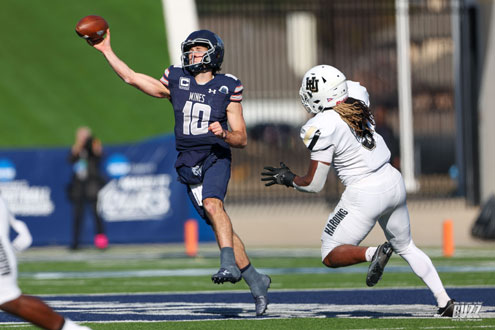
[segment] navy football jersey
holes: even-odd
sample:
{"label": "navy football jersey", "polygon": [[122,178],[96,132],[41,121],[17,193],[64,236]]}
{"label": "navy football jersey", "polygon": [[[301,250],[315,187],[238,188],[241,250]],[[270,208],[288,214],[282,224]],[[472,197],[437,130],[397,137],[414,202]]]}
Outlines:
{"label": "navy football jersey", "polygon": [[208,128],[211,123],[218,121],[224,129],[228,129],[226,109],[230,102],[241,102],[243,87],[239,79],[229,74],[215,74],[214,78],[205,84],[198,84],[193,75],[179,66],[170,66],[165,71],[160,81],[169,89],[175,117],[175,127],[176,147],[179,152],[189,151],[200,152],[206,152],[219,147],[230,152],[230,146],[223,140],[215,136]]}

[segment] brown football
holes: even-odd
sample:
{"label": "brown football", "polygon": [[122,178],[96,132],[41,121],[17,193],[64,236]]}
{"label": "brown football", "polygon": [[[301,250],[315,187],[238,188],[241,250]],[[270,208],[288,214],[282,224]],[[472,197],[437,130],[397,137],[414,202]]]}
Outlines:
{"label": "brown football", "polygon": [[107,29],[108,29],[108,25],[105,19],[100,16],[94,15],[90,15],[82,18],[77,24],[75,30],[78,35],[84,39],[89,40],[93,43],[98,43],[102,41]]}

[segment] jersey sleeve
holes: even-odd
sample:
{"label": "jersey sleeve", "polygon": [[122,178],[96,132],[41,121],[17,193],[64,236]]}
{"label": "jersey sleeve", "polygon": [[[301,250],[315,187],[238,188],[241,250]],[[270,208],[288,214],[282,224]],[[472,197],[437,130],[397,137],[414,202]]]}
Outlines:
{"label": "jersey sleeve", "polygon": [[231,89],[230,97],[230,101],[233,102],[241,102],[243,98],[242,94],[244,89],[243,85],[239,79],[233,75],[231,74],[227,74],[224,76],[231,78],[233,82],[229,85],[231,85],[229,89]]}
{"label": "jersey sleeve", "polygon": [[169,87],[169,83],[170,69],[173,67],[170,67],[166,68],[161,78],[160,77],[160,82],[167,87]]}
{"label": "jersey sleeve", "polygon": [[334,145],[333,136],[335,131],[335,127],[330,121],[317,117],[315,117],[310,120],[301,128],[300,135],[301,138],[306,147],[311,151],[315,151],[324,150],[328,149],[333,143]]}
{"label": "jersey sleeve", "polygon": [[327,122],[326,125],[322,125],[322,120],[315,117],[310,120],[301,128],[300,135],[301,138],[306,147],[311,151],[311,159],[331,163],[335,147],[334,137],[335,127]]}
{"label": "jersey sleeve", "polygon": [[180,78],[183,74],[182,66],[172,65],[171,66],[165,69],[163,74],[161,78],[160,77],[160,82],[170,90],[175,87],[180,85],[183,86],[188,86],[190,82],[189,83],[189,79],[185,78]]}

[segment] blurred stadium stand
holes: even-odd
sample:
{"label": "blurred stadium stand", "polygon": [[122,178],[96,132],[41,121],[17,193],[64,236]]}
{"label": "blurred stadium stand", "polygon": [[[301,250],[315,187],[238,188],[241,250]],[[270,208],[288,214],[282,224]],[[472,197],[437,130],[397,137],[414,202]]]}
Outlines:
{"label": "blurred stadium stand", "polygon": [[[337,200],[343,188],[334,175],[329,177],[325,190],[317,195],[294,194],[292,190],[281,187],[264,188],[258,177],[263,165],[276,165],[283,159],[296,173],[303,174],[307,167],[307,153],[298,136],[299,128],[307,118],[304,110],[298,103],[298,92],[301,77],[309,67],[320,63],[331,64],[341,69],[349,79],[360,81],[370,91],[372,108],[379,104],[385,106],[388,113],[386,121],[398,139],[399,133],[395,15],[394,0],[361,1],[357,0],[310,1],[278,1],[196,0],[200,27],[214,30],[224,39],[226,51],[223,71],[237,75],[245,85],[244,109],[250,140],[247,150],[236,150],[232,182],[229,193],[229,202],[245,202],[249,200],[260,202],[303,200]],[[443,198],[458,195],[458,188],[455,175],[455,126],[452,13],[456,10],[451,1],[424,1],[410,1],[410,20],[412,85],[416,174],[421,188],[409,198]],[[314,33],[314,41],[307,35],[297,35],[294,31]],[[294,64],[294,58],[303,62],[303,66]]]}
{"label": "blurred stadium stand", "polygon": [[[298,90],[303,73],[311,66],[324,62],[339,67],[350,79],[359,81],[369,89],[373,111],[380,105],[388,111],[385,120],[395,137],[399,138],[398,84],[395,0],[276,0],[195,0],[200,28],[212,29],[224,39],[226,50],[223,71],[237,75],[246,86],[243,102],[249,137],[248,148],[234,151],[234,164],[227,205],[232,208],[232,218],[253,230],[253,237],[261,237],[256,223],[278,213],[281,227],[291,221],[286,215],[292,216],[295,236],[300,236],[300,218],[315,212],[315,235],[304,235],[312,240],[319,235],[321,222],[344,190],[334,174],[330,175],[324,190],[317,195],[296,193],[284,187],[265,188],[259,177],[264,165],[276,165],[283,160],[299,175],[307,169],[308,152],[299,139],[299,129],[308,117],[299,101]],[[73,130],[83,122],[93,127],[106,144],[132,143],[173,130],[172,108],[167,101],[150,98],[120,82],[103,60],[75,35],[73,26],[84,14],[97,13],[107,18],[112,28],[112,41],[120,56],[138,71],[158,78],[171,61],[164,41],[170,37],[163,28],[162,0],[138,2],[130,0],[114,1],[89,0],[72,6],[61,0],[44,1],[40,0],[26,1],[6,0],[0,15],[5,28],[0,32],[6,45],[0,55],[2,73],[0,107],[5,110],[0,143],[10,153],[11,148],[70,145]],[[495,190],[495,163],[492,97],[495,80],[495,28],[490,25],[494,13],[492,0],[409,0],[415,170],[420,189],[409,196],[412,219],[419,215],[423,233],[431,234],[431,243],[440,237],[431,224],[448,216],[464,224],[456,227],[466,233],[470,229],[464,223],[474,220],[477,210],[472,206],[483,203]],[[46,32],[42,38],[32,32],[32,26],[41,26]],[[15,20],[16,34],[8,28]],[[274,232],[264,226],[269,237]],[[55,14],[57,21],[49,21]]]}

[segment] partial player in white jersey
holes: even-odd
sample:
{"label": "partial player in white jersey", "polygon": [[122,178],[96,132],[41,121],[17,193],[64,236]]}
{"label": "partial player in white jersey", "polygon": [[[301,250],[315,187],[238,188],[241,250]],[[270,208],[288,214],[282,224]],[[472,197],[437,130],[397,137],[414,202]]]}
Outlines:
{"label": "partial player in white jersey", "polygon": [[[25,223],[14,218],[7,208],[2,198],[0,198],[0,309],[23,319],[43,329],[56,330],[90,330],[90,328],[83,326],[77,324],[57,313],[50,307],[38,298],[22,294],[17,284],[17,263],[14,251],[19,252],[27,248],[31,245],[32,241],[31,235]],[[9,235],[10,227],[17,233],[16,238],[10,243]]]}
{"label": "partial player in white jersey", "polygon": [[[406,193],[402,175],[389,163],[390,152],[382,137],[374,129],[374,119],[369,109],[370,103],[367,90],[357,82],[348,81],[343,73],[331,66],[319,65],[309,70],[303,78],[300,90],[301,101],[308,112],[315,115],[301,128],[301,139],[311,153],[310,164],[306,176],[295,175],[282,161],[279,168],[267,166],[262,174],[262,181],[266,181],[266,186],[280,184],[304,192],[318,192],[324,187],[331,163],[345,186],[345,190],[339,202],[325,224],[321,238],[321,252],[323,265],[334,268],[348,266],[363,262],[370,262],[366,280],[367,286],[374,286],[381,279],[385,266],[394,251],[407,261],[415,274],[421,278],[435,296],[439,308],[437,316],[452,316],[454,300],[449,297],[430,258],[415,245],[411,237],[409,215],[406,203]],[[372,229],[378,221],[388,241],[377,247],[364,247],[358,246]]]}

